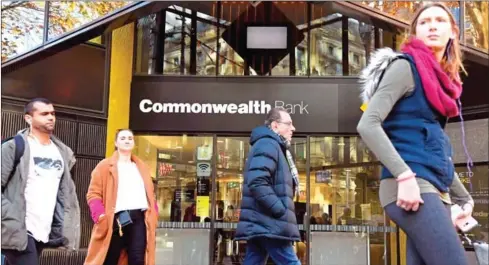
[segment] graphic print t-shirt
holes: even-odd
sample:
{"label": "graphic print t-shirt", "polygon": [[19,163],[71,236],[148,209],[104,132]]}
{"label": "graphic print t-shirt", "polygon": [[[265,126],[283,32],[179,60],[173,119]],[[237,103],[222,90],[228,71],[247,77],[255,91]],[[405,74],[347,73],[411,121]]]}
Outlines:
{"label": "graphic print t-shirt", "polygon": [[26,228],[35,239],[42,242],[47,243],[49,239],[57,197],[60,180],[64,171],[64,164],[60,153],[56,145],[52,142],[48,145],[42,145],[36,140],[29,137],[28,140],[30,151],[30,160],[29,173],[25,190],[26,208]]}

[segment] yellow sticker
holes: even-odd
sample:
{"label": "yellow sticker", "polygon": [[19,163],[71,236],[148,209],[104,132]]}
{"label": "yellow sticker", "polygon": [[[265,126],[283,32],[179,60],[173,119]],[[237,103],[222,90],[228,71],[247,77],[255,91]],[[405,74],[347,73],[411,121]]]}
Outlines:
{"label": "yellow sticker", "polygon": [[364,113],[367,108],[367,103],[363,103],[360,107],[360,108]]}

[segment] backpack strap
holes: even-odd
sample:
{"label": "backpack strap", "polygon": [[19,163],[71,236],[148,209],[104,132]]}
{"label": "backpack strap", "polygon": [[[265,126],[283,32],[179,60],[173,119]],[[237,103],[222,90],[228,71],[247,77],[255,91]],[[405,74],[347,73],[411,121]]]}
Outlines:
{"label": "backpack strap", "polygon": [[[13,138],[15,144],[14,163],[10,174],[5,185],[5,188],[12,177],[15,173],[18,165],[20,162],[20,160],[24,153],[25,149],[25,142],[23,138],[20,134],[18,134],[13,137],[3,142],[2,143],[6,142]],[[3,186],[2,189],[2,193],[4,189],[4,187]]]}
{"label": "backpack strap", "polygon": [[20,160],[24,153],[25,148],[25,144],[24,140],[22,136],[18,134],[13,137],[15,142],[15,151],[14,164],[14,168],[16,168],[20,161]]}

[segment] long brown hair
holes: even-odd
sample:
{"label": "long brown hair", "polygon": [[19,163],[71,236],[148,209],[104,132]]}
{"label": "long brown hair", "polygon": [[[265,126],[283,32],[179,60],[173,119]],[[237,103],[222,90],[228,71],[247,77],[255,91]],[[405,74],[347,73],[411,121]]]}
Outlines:
{"label": "long brown hair", "polygon": [[440,2],[432,2],[423,5],[422,7],[418,9],[413,18],[410,24],[409,36],[416,36],[416,27],[420,14],[429,8],[434,7],[439,7],[445,10],[449,16],[452,29],[456,36],[452,41],[452,43],[447,51],[444,52],[449,56],[444,56],[440,63],[443,70],[449,75],[451,79],[461,82],[459,74],[461,70],[467,75],[467,73],[462,63],[462,54],[460,46],[459,38],[460,31],[455,19],[453,15],[449,9],[446,5]]}

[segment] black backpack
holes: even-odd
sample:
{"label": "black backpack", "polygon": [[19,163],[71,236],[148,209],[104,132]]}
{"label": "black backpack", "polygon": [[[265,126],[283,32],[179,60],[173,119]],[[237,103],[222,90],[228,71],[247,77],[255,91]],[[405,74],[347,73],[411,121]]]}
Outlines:
{"label": "black backpack", "polygon": [[[19,134],[15,135],[15,136],[2,140],[2,145],[12,139],[14,139],[15,143],[15,151],[14,162],[12,170],[6,183],[5,184],[5,188],[11,178],[14,174],[22,156],[23,156],[25,148],[25,143],[23,137]],[[4,191],[4,187],[2,187],[2,192]]]}

